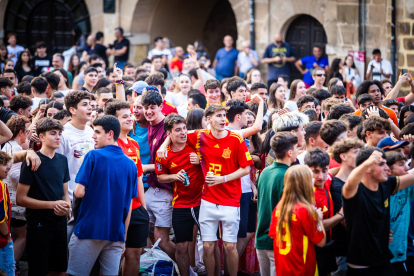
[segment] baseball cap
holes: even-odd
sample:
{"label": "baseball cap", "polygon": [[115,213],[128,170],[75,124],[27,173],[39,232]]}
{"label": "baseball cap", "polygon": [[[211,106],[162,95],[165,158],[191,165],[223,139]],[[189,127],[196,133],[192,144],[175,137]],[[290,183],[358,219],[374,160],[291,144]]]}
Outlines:
{"label": "baseball cap", "polygon": [[393,137],[388,137],[381,139],[377,146],[379,148],[380,148],[386,152],[392,150],[408,145],[410,143],[407,141],[400,141]]}
{"label": "baseball cap", "polygon": [[159,93],[159,91],[157,87],[153,86],[148,86],[144,88],[142,92],[142,94],[146,94],[144,93],[151,91],[155,91]]}
{"label": "baseball cap", "polygon": [[139,95],[143,94],[143,90],[148,87],[148,84],[146,82],[142,81],[138,81],[134,83],[130,88],[130,89],[134,91]]}

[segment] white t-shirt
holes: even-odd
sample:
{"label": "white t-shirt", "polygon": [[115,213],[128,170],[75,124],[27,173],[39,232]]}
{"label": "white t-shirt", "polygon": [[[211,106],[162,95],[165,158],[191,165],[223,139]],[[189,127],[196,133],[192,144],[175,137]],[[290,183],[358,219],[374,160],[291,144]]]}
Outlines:
{"label": "white t-shirt", "polygon": [[305,165],[304,159],[307,153],[307,151],[305,151],[303,152],[297,156],[297,158],[299,162],[301,165]]}
{"label": "white t-shirt", "polygon": [[371,67],[372,64],[374,67],[372,70],[372,75],[371,79],[380,81],[386,79],[390,79],[385,77],[381,74],[380,76],[379,74],[381,69],[382,69],[384,74],[393,74],[393,72],[391,64],[388,60],[383,59],[379,63],[374,60],[371,60],[368,65],[367,68],[367,73],[368,73]]}
{"label": "white t-shirt", "polygon": [[[16,196],[17,188],[19,182],[20,176],[20,171],[22,162],[18,163],[14,163],[11,168],[8,174],[6,179],[3,180],[7,185],[9,192],[12,209],[12,217],[21,220],[25,220],[25,213],[26,207],[17,206],[16,200]],[[22,147],[15,141],[10,141],[5,144],[2,151],[10,154],[22,151]]]}
{"label": "white t-shirt", "polygon": [[69,89],[65,90],[58,90],[55,92],[60,92],[64,94],[64,96],[65,96],[72,91],[74,91],[72,89]]}
{"label": "white t-shirt", "polygon": [[85,130],[76,129],[69,121],[64,127],[62,134],[62,141],[60,147],[55,151],[66,156],[68,160],[68,164],[70,176],[70,180],[68,186],[69,196],[72,201],[73,197],[73,192],[76,186],[75,179],[83,161],[85,155],[91,150],[95,149],[95,144],[92,138],[93,134],[93,130],[88,126],[85,127]]}
{"label": "white t-shirt", "polygon": [[33,99],[32,97],[32,101],[31,112],[32,112],[37,108],[39,107],[39,102],[44,98],[35,97]]}
{"label": "white t-shirt", "polygon": [[187,108],[189,104],[185,103],[183,104],[182,104],[176,107],[177,109],[177,111],[179,115],[185,118],[187,118],[188,112],[189,112]]}
{"label": "white t-shirt", "polygon": [[169,59],[173,58],[171,51],[168,49],[159,50],[155,48],[151,50],[148,53],[148,59],[150,59],[154,56],[162,55],[166,55],[167,57],[167,59]]}
{"label": "white t-shirt", "polygon": [[15,66],[18,59],[19,54],[25,50],[24,47],[17,45],[15,47],[11,47],[9,44],[7,47],[7,51],[8,55],[13,54],[14,54],[14,57],[10,58],[14,63]]}
{"label": "white t-shirt", "polygon": [[165,100],[169,102],[175,106],[177,107],[183,104],[187,104],[188,99],[188,95],[184,95],[182,92],[178,92],[180,93],[174,94],[171,93],[167,100],[167,95],[165,99]]}
{"label": "white t-shirt", "polygon": [[[245,193],[252,192],[250,176],[250,173],[240,178],[241,182],[242,193]],[[237,133],[242,137],[243,137],[242,130],[237,130],[231,129],[230,131]]]}
{"label": "white t-shirt", "polygon": [[284,107],[284,108],[288,108],[291,112],[298,110],[297,103],[297,102],[289,100],[285,102]]}

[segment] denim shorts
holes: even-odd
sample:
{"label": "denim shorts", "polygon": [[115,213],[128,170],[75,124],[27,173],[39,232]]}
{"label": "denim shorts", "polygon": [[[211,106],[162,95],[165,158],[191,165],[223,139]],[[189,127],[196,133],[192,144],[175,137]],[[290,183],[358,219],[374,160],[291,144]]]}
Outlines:
{"label": "denim shorts", "polygon": [[15,265],[14,254],[13,243],[11,240],[5,247],[1,248],[0,249],[0,270],[1,270],[8,276],[14,276],[15,274]]}

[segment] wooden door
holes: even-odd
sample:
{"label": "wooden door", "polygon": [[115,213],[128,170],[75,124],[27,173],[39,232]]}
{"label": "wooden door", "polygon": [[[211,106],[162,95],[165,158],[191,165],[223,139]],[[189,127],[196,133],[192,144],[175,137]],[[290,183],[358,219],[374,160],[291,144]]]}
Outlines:
{"label": "wooden door", "polygon": [[[315,46],[321,46],[324,52],[327,41],[326,34],[322,25],[314,18],[308,15],[301,15],[292,22],[288,29],[285,40],[290,44],[294,52],[296,58],[299,59],[305,56],[312,54],[312,48]],[[291,80],[298,79],[302,79],[303,76],[300,73],[296,68],[292,62],[290,68]]]}

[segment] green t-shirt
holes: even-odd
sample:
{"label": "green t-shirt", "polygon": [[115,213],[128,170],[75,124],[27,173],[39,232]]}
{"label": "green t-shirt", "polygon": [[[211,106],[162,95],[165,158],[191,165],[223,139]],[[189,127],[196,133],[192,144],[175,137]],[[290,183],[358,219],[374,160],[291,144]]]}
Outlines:
{"label": "green t-shirt", "polygon": [[269,236],[269,229],[272,217],[272,213],[281,198],[284,186],[284,176],[289,166],[285,164],[274,161],[273,164],[265,168],[260,175],[257,188],[257,198],[258,218],[256,235],[255,246],[257,249],[264,250],[273,250],[273,241]]}

